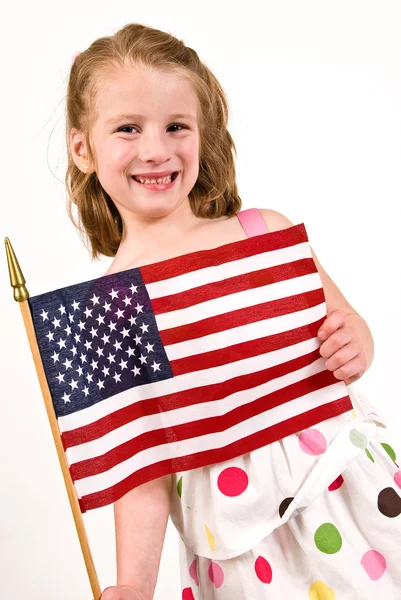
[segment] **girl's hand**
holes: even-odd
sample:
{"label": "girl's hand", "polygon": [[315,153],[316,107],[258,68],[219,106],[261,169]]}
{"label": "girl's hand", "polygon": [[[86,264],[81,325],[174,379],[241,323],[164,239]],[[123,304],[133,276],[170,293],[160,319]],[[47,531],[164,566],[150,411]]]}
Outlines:
{"label": "girl's hand", "polygon": [[138,593],[135,589],[129,586],[110,586],[105,589],[102,594],[100,600],[144,600],[143,596]]}
{"label": "girl's hand", "polygon": [[352,322],[351,315],[346,314],[340,310],[333,310],[323,323],[319,329],[318,336],[319,340],[324,340],[320,347],[320,353],[322,357],[326,358],[325,365],[327,369],[333,371],[334,376],[338,379],[344,381],[348,385],[360,378],[368,367],[368,360],[366,351],[364,347],[358,330]]}

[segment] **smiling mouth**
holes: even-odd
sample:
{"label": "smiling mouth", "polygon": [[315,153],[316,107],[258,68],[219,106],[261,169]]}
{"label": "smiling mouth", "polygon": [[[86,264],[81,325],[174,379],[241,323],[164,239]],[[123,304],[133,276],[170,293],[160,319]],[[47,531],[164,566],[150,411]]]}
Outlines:
{"label": "smiling mouth", "polygon": [[133,179],[138,183],[142,185],[168,185],[168,183],[172,183],[176,178],[178,176],[178,172],[173,172],[171,175],[171,181],[166,183],[162,182],[158,184],[157,182],[157,178],[150,178],[152,179],[156,179],[156,183],[148,183],[150,184],[143,183],[139,180],[141,179],[144,181],[146,181],[146,177],[142,177],[138,178],[136,175],[132,176]]}

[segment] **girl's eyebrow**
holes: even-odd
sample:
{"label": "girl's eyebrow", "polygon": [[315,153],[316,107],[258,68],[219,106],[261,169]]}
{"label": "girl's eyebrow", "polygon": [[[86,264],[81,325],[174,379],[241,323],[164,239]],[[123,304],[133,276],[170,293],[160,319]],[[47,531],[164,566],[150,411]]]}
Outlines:
{"label": "girl's eyebrow", "polygon": [[[106,125],[113,124],[119,121],[124,120],[141,119],[145,119],[144,115],[134,114],[130,114],[125,113],[114,116],[110,119],[106,121]],[[170,116],[171,119],[184,118],[195,121],[197,119],[193,115],[184,113],[176,114]]]}

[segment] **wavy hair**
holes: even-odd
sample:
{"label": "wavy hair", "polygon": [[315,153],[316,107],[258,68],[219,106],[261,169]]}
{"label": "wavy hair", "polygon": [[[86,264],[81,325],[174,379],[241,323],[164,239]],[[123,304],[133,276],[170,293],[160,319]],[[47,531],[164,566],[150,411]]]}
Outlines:
{"label": "wavy hair", "polygon": [[[197,95],[199,108],[198,125],[200,138],[199,173],[196,183],[188,195],[191,208],[196,217],[215,218],[234,215],[241,209],[242,201],[238,194],[233,153],[237,154],[234,142],[227,128],[228,114],[228,103],[225,93],[214,75],[201,61],[195,51],[170,34],[141,24],[133,23],[125,26],[113,35],[98,39],[76,57],[71,67],[67,86],[66,105],[66,141],[68,160],[66,176],[68,214],[82,236],[94,260],[100,255],[115,256],[123,235],[122,219],[113,201],[103,188],[95,172],[86,175],[75,165],[70,148],[70,129],[75,128],[83,133],[87,144],[89,161],[94,164],[95,154],[91,138],[91,130],[95,117],[94,109],[97,91],[102,78],[117,69],[128,68],[139,65],[174,74],[187,79],[192,85]],[[76,205],[77,219],[73,214]]]}

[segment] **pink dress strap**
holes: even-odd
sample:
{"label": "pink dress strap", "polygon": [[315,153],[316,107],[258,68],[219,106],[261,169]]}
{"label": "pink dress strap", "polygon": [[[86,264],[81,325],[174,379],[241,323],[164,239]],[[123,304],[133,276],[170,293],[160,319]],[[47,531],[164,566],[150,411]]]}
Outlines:
{"label": "pink dress strap", "polygon": [[268,228],[262,215],[259,209],[255,208],[251,208],[244,210],[240,211],[236,214],[244,230],[248,237],[256,236],[268,233]]}

